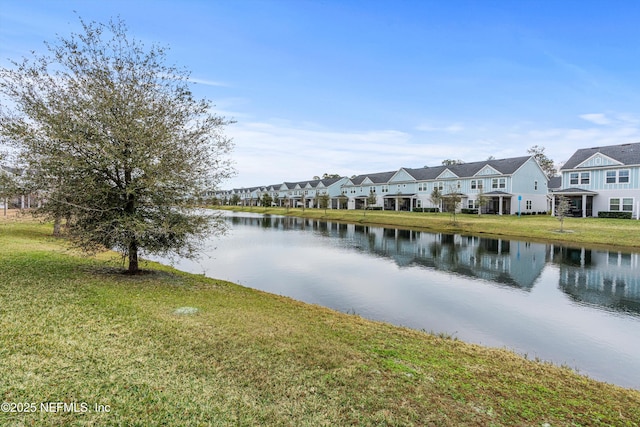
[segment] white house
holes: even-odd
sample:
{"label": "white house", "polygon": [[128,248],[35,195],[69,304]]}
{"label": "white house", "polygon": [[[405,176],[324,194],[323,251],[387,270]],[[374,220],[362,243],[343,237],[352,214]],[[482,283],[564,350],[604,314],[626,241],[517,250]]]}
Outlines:
{"label": "white house", "polygon": [[632,143],[618,145],[580,149],[576,151],[560,170],[562,179],[560,188],[552,193],[554,197],[554,209],[557,204],[560,195],[567,197],[570,203],[570,213],[575,216],[588,217],[597,216],[602,212],[627,212],[635,218],[640,217],[640,143]]}
{"label": "white house", "polygon": [[375,206],[379,206],[386,210],[405,210],[412,211],[417,208],[442,207],[433,205],[431,196],[436,187],[444,196],[456,193],[461,199],[461,208],[476,209],[480,207],[478,201],[481,194],[489,201],[483,208],[483,212],[499,214],[534,213],[548,212],[548,180],[545,174],[533,156],[520,157],[443,166],[416,168],[401,168],[397,171],[362,175],[350,179],[343,187],[343,192],[349,199],[349,209],[360,209],[370,194],[376,195],[377,200]]}

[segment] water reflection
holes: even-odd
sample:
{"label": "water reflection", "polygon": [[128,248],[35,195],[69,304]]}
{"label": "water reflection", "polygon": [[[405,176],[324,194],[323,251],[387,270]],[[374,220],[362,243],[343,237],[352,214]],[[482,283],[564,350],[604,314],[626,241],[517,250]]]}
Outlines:
{"label": "water reflection", "polygon": [[560,288],[574,300],[586,304],[594,305],[625,313],[640,314],[640,291],[639,254],[626,253],[615,251],[597,251],[586,249],[559,247],[552,250],[551,259],[560,265]]}
{"label": "water reflection", "polygon": [[266,216],[253,217],[234,216],[228,219],[234,225],[254,226],[285,231],[313,231],[317,236],[341,240],[340,246],[379,257],[390,259],[400,268],[413,267],[423,267],[473,278],[530,292],[548,262],[560,268],[559,288],[575,301],[629,314],[640,315],[640,295],[639,254],[569,247],[547,244],[418,231],[341,223],[291,217]]}

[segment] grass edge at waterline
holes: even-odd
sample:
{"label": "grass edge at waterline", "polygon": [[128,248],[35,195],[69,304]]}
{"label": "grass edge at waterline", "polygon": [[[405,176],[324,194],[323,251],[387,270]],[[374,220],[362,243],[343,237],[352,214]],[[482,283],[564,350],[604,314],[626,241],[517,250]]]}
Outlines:
{"label": "grass edge at waterline", "polygon": [[51,227],[28,220],[0,221],[0,380],[3,402],[40,404],[44,402],[87,403],[87,412],[0,412],[0,425],[363,425],[620,425],[637,426],[640,419],[640,392],[593,381],[564,368],[528,360],[506,350],[492,349],[373,321],[197,275],[183,273],[155,263],[147,263],[148,274],[134,277],[120,274],[117,258],[108,254],[95,258],[83,257],[66,248],[64,241],[50,237]]}
{"label": "grass edge at waterline", "polygon": [[215,206],[211,209],[216,209],[265,214],[292,216],[313,219],[402,228],[442,233],[463,234],[514,239],[523,239],[533,241],[607,247],[634,250],[640,249],[640,221],[632,219],[581,218],[564,218],[563,231],[560,231],[560,223],[557,218],[549,215],[487,215],[457,214],[454,220],[450,213],[431,213],[395,211],[327,209],[299,208],[292,209],[280,208]]}

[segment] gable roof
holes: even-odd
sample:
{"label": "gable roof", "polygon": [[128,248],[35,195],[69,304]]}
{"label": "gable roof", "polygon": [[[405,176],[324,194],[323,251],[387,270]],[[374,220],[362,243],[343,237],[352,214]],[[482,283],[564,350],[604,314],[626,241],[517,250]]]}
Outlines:
{"label": "gable roof", "polygon": [[490,167],[503,175],[509,175],[514,173],[532,157],[530,156],[517,157],[502,159],[498,159],[467,163],[455,165],[431,167],[414,169],[405,169],[418,180],[432,180],[437,179],[447,169],[459,178],[466,178],[474,176],[486,166]]}
{"label": "gable roof", "polygon": [[600,153],[610,158],[618,161],[624,165],[640,165],[640,142],[600,147],[595,147],[577,150],[562,167],[561,170],[574,169],[587,160],[598,153]]}
{"label": "gable roof", "polygon": [[326,178],[321,180],[321,183],[326,187],[328,187],[345,178],[342,177],[338,177],[340,178]]}
{"label": "gable roof", "polygon": [[350,180],[354,185],[361,185],[367,177],[373,184],[386,184],[390,179],[397,171],[390,171],[388,172],[384,172],[374,173],[359,175],[355,177]]}

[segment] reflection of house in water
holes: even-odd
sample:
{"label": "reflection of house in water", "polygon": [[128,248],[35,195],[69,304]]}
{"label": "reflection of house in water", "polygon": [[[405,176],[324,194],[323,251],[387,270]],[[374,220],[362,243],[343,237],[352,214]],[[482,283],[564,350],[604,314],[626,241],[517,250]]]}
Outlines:
{"label": "reflection of house in water", "polygon": [[399,266],[418,265],[525,289],[530,289],[544,267],[546,249],[544,245],[513,241],[447,234],[440,234],[424,232],[370,227],[368,231],[369,236],[374,235],[376,244],[373,252],[392,258]]}
{"label": "reflection of house in water", "polygon": [[[546,246],[541,244],[482,238],[478,237],[431,233],[425,232],[359,225],[298,219],[296,223],[298,228],[308,228],[328,237],[337,237],[345,239],[345,246],[355,248],[377,256],[391,259],[400,267],[417,265],[508,285],[524,289],[530,289],[544,267]],[[292,219],[286,218],[289,224]]]}
{"label": "reflection of house in water", "polygon": [[606,251],[559,247],[551,247],[551,259],[559,265],[560,273],[559,287],[576,301],[608,307],[614,309],[640,313],[640,254],[633,254],[614,251]]}
{"label": "reflection of house in water", "polygon": [[547,262],[551,262],[559,266],[559,288],[576,301],[602,306],[621,311],[640,313],[640,254],[569,248],[552,245],[446,234],[442,234],[322,221],[292,217],[265,216],[239,217],[230,217],[231,223],[281,230],[308,230],[324,237],[340,239],[340,247],[351,248],[391,260],[401,268],[416,265],[499,283],[527,290],[531,289]]}
{"label": "reflection of house in water", "polygon": [[269,219],[264,218],[238,219],[246,223],[285,230],[298,229],[312,230],[326,237],[334,237],[343,239],[345,247],[351,247],[378,256],[391,259],[400,267],[417,265],[499,283],[524,289],[530,289],[544,267],[546,246],[541,244],[446,234],[442,234],[322,221],[289,217],[273,217]]}

